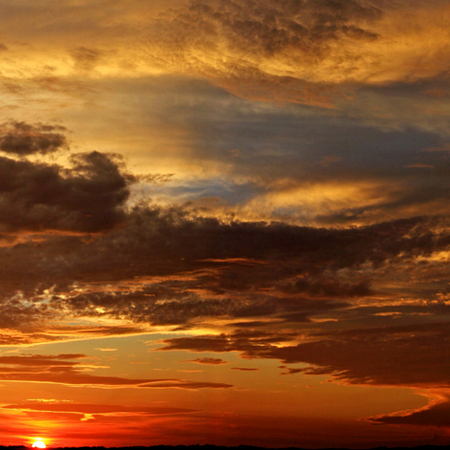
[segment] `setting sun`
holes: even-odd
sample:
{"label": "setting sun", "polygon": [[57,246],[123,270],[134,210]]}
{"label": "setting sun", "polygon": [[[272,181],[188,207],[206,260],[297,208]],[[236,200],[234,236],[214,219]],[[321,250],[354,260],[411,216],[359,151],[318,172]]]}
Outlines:
{"label": "setting sun", "polygon": [[36,440],[38,441],[35,441],[32,445],[33,448],[43,449],[47,448],[46,447],[45,443],[41,440]]}

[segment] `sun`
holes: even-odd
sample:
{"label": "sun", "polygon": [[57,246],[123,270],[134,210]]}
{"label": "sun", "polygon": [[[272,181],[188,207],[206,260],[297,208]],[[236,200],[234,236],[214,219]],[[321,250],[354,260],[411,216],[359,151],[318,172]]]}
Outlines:
{"label": "sun", "polygon": [[33,448],[43,449],[47,448],[46,447],[45,443],[41,440],[36,440],[38,441],[35,441],[32,445]]}

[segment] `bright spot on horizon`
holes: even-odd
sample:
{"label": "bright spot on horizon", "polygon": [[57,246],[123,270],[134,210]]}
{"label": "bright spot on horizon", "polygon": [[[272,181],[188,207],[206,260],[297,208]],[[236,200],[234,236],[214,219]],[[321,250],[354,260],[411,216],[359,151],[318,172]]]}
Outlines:
{"label": "bright spot on horizon", "polygon": [[33,449],[34,448],[45,449],[46,447],[45,443],[41,440],[38,440],[36,441],[32,444]]}

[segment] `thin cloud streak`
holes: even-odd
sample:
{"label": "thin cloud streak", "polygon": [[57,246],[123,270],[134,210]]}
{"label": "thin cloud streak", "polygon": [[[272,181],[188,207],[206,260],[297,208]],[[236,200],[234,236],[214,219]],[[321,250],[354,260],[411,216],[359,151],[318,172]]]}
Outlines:
{"label": "thin cloud streak", "polygon": [[76,359],[85,357],[85,355],[63,355],[42,357],[37,355],[33,356],[1,357],[0,364],[8,366],[0,369],[0,379],[7,381],[19,381],[53,383],[59,383],[67,385],[78,385],[109,389],[114,388],[150,388],[165,389],[169,388],[186,389],[197,389],[210,388],[227,389],[233,386],[225,383],[203,382],[172,379],[129,379],[120,377],[91,375],[87,373],[83,373],[84,368],[79,362],[69,361],[72,359]]}

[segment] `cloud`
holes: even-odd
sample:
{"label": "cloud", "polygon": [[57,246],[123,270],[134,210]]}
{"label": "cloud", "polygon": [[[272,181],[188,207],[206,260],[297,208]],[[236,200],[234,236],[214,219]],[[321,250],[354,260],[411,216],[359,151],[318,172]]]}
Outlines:
{"label": "cloud", "polygon": [[133,388],[154,388],[201,389],[205,388],[222,389],[227,389],[233,386],[225,383],[194,381],[175,379],[137,379],[109,376],[98,376],[85,373],[83,365],[73,359],[80,359],[86,356],[81,354],[63,354],[54,356],[31,355],[11,356],[0,357],[0,362],[3,366],[0,370],[0,379],[7,381],[20,381],[54,383],[70,385],[92,386],[106,388],[128,387]]}
{"label": "cloud", "polygon": [[337,297],[341,298],[350,297],[364,297],[372,295],[374,293],[367,284],[367,283],[363,281],[356,284],[345,284],[338,281],[327,279],[317,279],[299,278],[294,282],[286,285],[282,288],[285,292],[294,293],[305,293],[315,297]]}
{"label": "cloud", "polygon": [[430,426],[450,428],[450,401],[448,397],[432,402],[424,408],[406,413],[399,413],[371,418],[369,420],[374,423],[379,423],[397,425],[401,425]]}
{"label": "cloud", "polygon": [[[372,40],[377,38],[376,34],[359,26],[358,22],[378,19],[383,12],[368,2],[358,1],[306,1],[302,2],[287,0],[274,4],[264,0],[254,1],[243,5],[241,1],[226,2],[221,0],[217,0],[207,3],[199,0],[189,2],[186,8],[174,11],[175,19],[173,30],[175,34],[171,41],[164,33],[160,39],[168,46],[175,44],[175,39],[186,33],[175,48],[168,47],[175,51],[185,51],[190,48],[202,49],[207,55],[221,47],[226,50],[258,57],[271,57],[289,51],[293,52],[296,58],[300,53],[305,58],[330,52],[330,43],[347,39],[362,40]],[[197,30],[200,34],[195,35],[194,23],[202,24]]]}
{"label": "cloud", "polygon": [[52,298],[51,307],[55,309],[62,308],[71,310],[76,314],[81,312],[85,317],[101,317],[106,315],[117,318],[126,318],[138,323],[146,323],[156,325],[195,325],[197,321],[221,317],[231,319],[238,319],[252,317],[280,317],[288,321],[308,321],[309,316],[346,307],[347,303],[323,300],[317,301],[294,298],[281,298],[254,293],[247,295],[240,295],[236,293],[232,296],[228,293],[217,296],[208,292],[208,284],[203,284],[202,288],[203,292],[193,293],[195,287],[201,285],[203,279],[200,277],[192,283],[186,282],[171,287],[169,283],[163,283],[136,288],[129,291],[90,292],[86,290],[83,294],[60,297],[56,294]]}
{"label": "cloud", "polygon": [[[366,227],[343,229],[331,229],[295,226],[280,223],[250,222],[234,222],[226,223],[214,218],[190,217],[181,209],[155,209],[136,209],[129,217],[127,227],[110,233],[98,239],[92,247],[111,244],[118,258],[123,258],[129,255],[138,256],[134,266],[138,269],[142,263],[147,265],[147,274],[151,268],[147,264],[156,256],[164,261],[174,261],[174,267],[160,265],[160,273],[165,267],[169,270],[185,267],[190,269],[208,266],[208,260],[215,259],[244,258],[270,261],[291,260],[311,273],[322,272],[325,264],[328,269],[349,268],[368,262],[378,265],[401,254],[408,255],[429,253],[450,244],[450,236],[444,231],[434,234],[431,227],[440,220],[420,217],[376,224]],[[126,246],[118,245],[114,242],[120,238]],[[150,254],[141,250],[148,249]]]}
{"label": "cloud", "polygon": [[282,372],[281,375],[291,375],[301,373],[305,372],[304,371],[304,369],[300,368],[291,368],[284,366],[280,366],[278,367],[286,370],[286,372]]}
{"label": "cloud", "polygon": [[63,366],[67,367],[68,366],[72,367],[74,363],[65,361],[68,360],[86,358],[86,355],[82,354],[59,354],[61,355],[51,356],[34,355],[28,356],[0,356],[0,364],[8,365],[31,366],[47,366],[45,367],[53,366]]}
{"label": "cloud", "polygon": [[75,66],[83,70],[92,70],[99,62],[103,53],[95,49],[84,47],[76,47],[72,52],[72,56],[75,62]]}
{"label": "cloud", "polygon": [[212,358],[206,357],[204,358],[198,358],[193,360],[183,361],[184,362],[189,362],[201,364],[210,365],[221,365],[230,363],[219,358]]}
{"label": "cloud", "polygon": [[[243,1],[201,0],[154,2],[144,6],[133,0],[125,4],[106,7],[101,0],[75,6],[70,2],[52,2],[31,8],[9,5],[0,7],[0,14],[9,26],[5,41],[13,50],[5,62],[5,73],[12,78],[5,83],[12,89],[27,86],[28,81],[17,79],[17,72],[29,74],[34,81],[53,79],[55,86],[71,95],[70,82],[82,74],[84,79],[92,73],[131,79],[152,74],[174,74],[205,79],[241,97],[267,101],[300,103],[328,108],[339,108],[363,86],[422,80],[435,77],[445,79],[449,58],[448,43],[447,5],[440,0],[423,2],[352,0],[345,1],[283,0],[275,3],[268,0]],[[17,46],[18,40],[34,43],[26,48]]]}
{"label": "cloud", "polygon": [[[314,317],[346,311],[358,299],[376,295],[370,287],[371,273],[386,266],[421,257],[427,257],[435,252],[446,249],[450,242],[447,230],[439,228],[442,219],[416,218],[348,229],[320,229],[282,224],[223,222],[217,219],[192,216],[181,209],[138,208],[125,214],[120,227],[95,236],[40,236],[38,241],[28,241],[0,249],[0,260],[9,261],[0,268],[4,299],[0,309],[3,326],[7,328],[33,325],[35,331],[40,323],[44,330],[55,319],[69,314],[78,317],[126,319],[143,326],[195,326],[200,322],[219,317],[235,322],[268,320],[296,324],[310,322]],[[135,332],[136,328],[124,331],[119,327],[116,332]],[[22,277],[26,266],[27,278]],[[85,331],[91,334],[89,326]]]}
{"label": "cloud", "polygon": [[[19,3],[0,6],[0,21],[8,22],[2,83],[9,91],[3,114],[15,107],[22,120],[35,106],[34,117],[59,116],[64,124],[76,121],[80,148],[95,142],[103,148],[119,149],[126,141],[133,163],[162,164],[177,175],[156,190],[149,183],[169,176],[132,176],[121,159],[110,153],[91,152],[70,156],[66,128],[11,120],[0,128],[0,342],[7,345],[143,333],[166,333],[163,351],[192,351],[188,363],[224,367],[223,353],[239,352],[243,358],[283,361],[283,375],[321,376],[345,384],[447,389],[450,372],[445,354],[450,306],[447,286],[450,237],[448,223],[448,109],[445,96],[448,86],[448,5],[441,1],[323,0],[182,0],[158,17],[146,13],[153,7],[133,0],[125,2],[51,0],[31,9]],[[106,389],[232,389],[227,380],[201,381],[202,373],[220,371],[202,366],[193,380],[115,377],[89,371],[85,356],[69,355],[0,356],[0,378],[4,384],[31,382]],[[104,407],[93,405],[36,405],[31,401],[7,405],[30,416],[77,415],[76,420],[107,420],[153,415],[185,414],[181,410]],[[448,398],[426,409],[372,419],[376,423],[446,424],[438,414],[448,414]],[[230,367],[224,371],[243,380],[247,375],[228,370],[253,371],[258,367]],[[247,433],[237,419],[225,419],[220,424],[237,424],[240,438]],[[17,22],[23,30],[22,45],[13,33]],[[262,428],[262,420],[253,422],[256,437]],[[287,440],[283,423],[276,434]],[[194,432],[186,425],[174,433]],[[296,103],[328,108],[325,112]],[[171,354],[171,362],[188,358]],[[97,345],[98,352],[112,349]]]}
{"label": "cloud", "polygon": [[[244,1],[240,0],[229,1],[221,0],[207,1],[193,0],[168,13],[149,28],[146,55],[151,64],[176,73],[187,73],[206,78],[240,96],[259,100],[301,103],[325,107],[335,107],[342,99],[349,98],[353,89],[366,84],[378,84],[438,76],[445,73],[449,54],[445,44],[448,34],[445,22],[439,19],[445,12],[445,4],[436,0],[426,6],[399,1],[391,4],[380,1],[352,0],[348,1],[299,1],[285,0],[275,3],[265,0]],[[420,17],[414,29],[405,23],[405,16]],[[422,43],[427,37],[433,44],[433,53]],[[437,52],[443,57],[440,65],[434,56]],[[424,65],[424,58],[430,63]]]}
{"label": "cloud", "polygon": [[[439,306],[425,303],[423,290],[414,291],[414,279],[431,279],[446,267],[445,263],[421,263],[447,251],[450,241],[447,217],[416,217],[348,228],[318,228],[275,222],[246,222],[205,216],[191,208],[152,206],[128,207],[127,202],[129,185],[136,178],[128,176],[123,163],[112,155],[95,152],[74,156],[72,170],[58,165],[24,159],[0,158],[0,168],[4,165],[3,196],[0,210],[20,211],[19,204],[27,205],[27,214],[5,215],[11,235],[26,230],[30,233],[18,235],[0,247],[2,294],[0,321],[5,343],[38,342],[84,336],[148,332],[155,326],[186,331],[201,326],[213,328],[223,334],[167,340],[164,349],[220,352],[239,351],[244,357],[278,359],[286,364],[305,363],[304,374],[323,374],[348,383],[407,386],[433,386],[443,382],[448,369],[442,362],[441,342],[447,338],[445,328],[437,326],[435,330],[419,327],[424,315],[434,322],[442,321],[448,310],[444,300]],[[27,359],[27,366],[7,360],[2,376],[10,380],[50,382],[79,385],[178,388],[182,389],[229,388],[228,384],[183,380],[138,380],[116,377],[102,377],[84,373],[72,360],[45,360]],[[400,266],[411,275],[411,283],[401,285],[417,304],[401,305],[391,287],[400,285],[392,277]],[[47,209],[45,226],[33,217],[36,204]],[[76,320],[99,321],[95,326],[72,324]],[[368,328],[363,333],[343,331],[360,326]],[[204,364],[208,359],[195,357],[190,361]],[[411,358],[419,355],[422,359],[420,368]],[[54,233],[54,230],[83,232],[78,234]],[[89,215],[81,225],[77,220],[82,214]],[[33,369],[50,367],[49,373]],[[108,222],[112,210],[117,215]]]}
{"label": "cloud", "polygon": [[60,230],[90,232],[96,232],[111,228],[123,220],[125,216],[122,208],[129,195],[127,178],[121,173],[120,164],[115,156],[96,152],[72,155],[72,166],[70,170],[57,165],[0,157],[0,175],[2,180],[0,184],[0,229],[10,232],[25,230]]}
{"label": "cloud", "polygon": [[[448,322],[344,331],[312,335],[308,342],[285,344],[289,341],[294,341],[293,337],[267,333],[237,332],[233,334],[216,336],[201,336],[167,339],[161,350],[180,350],[220,352],[240,351],[246,358],[278,359],[285,364],[304,363],[310,366],[300,370],[305,374],[310,375],[330,374],[333,379],[353,384],[439,388],[449,388],[450,365],[446,357],[446,348],[441,343],[449,340]],[[275,345],[283,342],[285,345]]]}
{"label": "cloud", "polygon": [[210,78],[216,83],[244,97],[291,101],[330,107],[330,99],[335,95],[331,86],[319,82],[318,86],[308,80],[307,65],[316,67],[336,50],[336,44],[357,43],[376,40],[377,34],[365,28],[365,23],[380,18],[381,10],[366,2],[353,1],[343,2],[312,1],[300,2],[285,0],[276,4],[263,0],[249,2],[216,0],[211,2],[191,1],[186,7],[175,10],[170,21],[161,21],[150,30],[149,43],[157,42],[156,46],[150,44],[149,53],[154,52],[153,63],[160,64],[173,70],[190,71]]}
{"label": "cloud", "polygon": [[[243,100],[201,81],[165,76],[140,79],[133,88],[126,83],[108,83],[108,89],[118,90],[117,99],[111,106],[128,101],[127,110],[131,110],[132,100],[140,91],[142,99],[135,120],[145,115],[147,130],[140,129],[141,136],[150,140],[167,127],[165,144],[153,144],[155,162],[178,174],[163,186],[151,189],[153,202],[162,204],[192,202],[192,207],[211,215],[225,217],[233,213],[236,220],[255,221],[278,221],[317,226],[347,226],[367,224],[424,214],[446,213],[445,193],[449,162],[442,152],[428,152],[423,149],[445,147],[450,110],[445,103],[431,104],[423,93],[429,83],[417,83],[412,87],[406,83],[361,89],[339,114],[329,114],[296,105],[259,104]],[[189,127],[188,141],[178,141],[179,133],[170,130],[180,130]],[[331,154],[341,160],[324,168],[323,159]],[[405,167],[418,164],[432,166],[428,171]],[[185,180],[180,174],[188,171],[196,179]],[[183,158],[186,144],[190,152],[189,163]],[[158,123],[161,116],[168,117],[163,126]],[[427,112],[432,109],[442,111],[434,116]],[[144,114],[150,109],[154,112],[150,117]],[[161,152],[163,146],[172,150]],[[176,147],[171,139],[177,139]]]}
{"label": "cloud", "polygon": [[24,122],[17,122],[14,121],[0,125],[0,150],[6,153],[12,153],[21,156],[25,156],[36,153],[43,154],[51,153],[63,148],[67,148],[67,141],[65,135],[60,132],[66,131],[63,126],[45,125],[41,124],[31,125]]}
{"label": "cloud", "polygon": [[23,411],[36,411],[62,413],[71,413],[87,415],[138,415],[176,415],[196,412],[196,410],[183,408],[169,407],[146,407],[119,405],[97,404],[90,404],[70,402],[40,402],[26,401],[28,402],[13,404],[6,404],[1,407],[5,409],[11,409]]}

